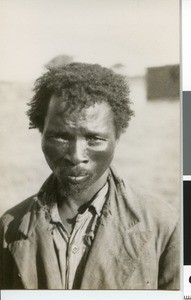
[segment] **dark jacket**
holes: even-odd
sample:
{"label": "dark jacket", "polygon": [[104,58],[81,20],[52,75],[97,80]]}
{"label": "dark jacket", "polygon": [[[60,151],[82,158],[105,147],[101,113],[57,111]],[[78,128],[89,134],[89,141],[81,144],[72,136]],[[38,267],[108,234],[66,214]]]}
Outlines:
{"label": "dark jacket", "polygon": [[[161,200],[157,201],[136,192],[128,187],[124,188],[123,180],[122,182],[112,170],[109,179],[109,196],[104,206],[93,244],[89,252],[84,272],[81,280],[80,289],[165,289],[170,290],[179,288],[179,241],[178,218],[175,208],[166,202]],[[0,289],[62,289],[60,273],[49,222],[46,206],[43,201],[48,195],[47,183],[41,193],[24,201],[4,214],[0,221],[1,238],[0,277]]]}

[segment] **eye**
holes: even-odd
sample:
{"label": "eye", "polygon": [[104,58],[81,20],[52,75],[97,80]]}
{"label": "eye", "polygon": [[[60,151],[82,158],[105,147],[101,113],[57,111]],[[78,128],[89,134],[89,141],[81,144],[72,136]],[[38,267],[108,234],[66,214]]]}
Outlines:
{"label": "eye", "polygon": [[54,141],[55,140],[59,142],[66,142],[68,140],[66,138],[57,136],[58,137],[54,137]]}
{"label": "eye", "polygon": [[87,140],[90,145],[97,145],[105,142],[106,140],[107,139],[97,136],[89,136],[88,135]]}
{"label": "eye", "polygon": [[70,139],[72,138],[66,133],[54,133],[56,134],[52,134],[49,136],[48,137],[49,140],[59,142],[66,142]]}

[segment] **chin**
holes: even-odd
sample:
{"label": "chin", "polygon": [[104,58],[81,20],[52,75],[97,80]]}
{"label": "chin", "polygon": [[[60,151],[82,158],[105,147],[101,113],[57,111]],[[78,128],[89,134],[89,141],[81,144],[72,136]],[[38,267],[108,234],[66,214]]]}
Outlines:
{"label": "chin", "polygon": [[62,192],[63,192],[65,196],[74,196],[79,195],[86,190],[89,186],[88,184],[86,185],[76,184],[66,183],[68,184],[64,183],[66,184],[62,185],[63,189],[62,187]]}

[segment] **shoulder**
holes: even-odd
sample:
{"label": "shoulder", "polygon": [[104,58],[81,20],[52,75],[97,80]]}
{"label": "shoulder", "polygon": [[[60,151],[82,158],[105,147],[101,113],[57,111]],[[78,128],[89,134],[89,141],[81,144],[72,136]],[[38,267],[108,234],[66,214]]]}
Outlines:
{"label": "shoulder", "polygon": [[4,213],[0,219],[3,223],[9,217],[15,218],[23,216],[23,214],[29,210],[32,205],[37,199],[37,195],[34,195],[24,200],[18,204],[8,210]]}
{"label": "shoulder", "polygon": [[148,191],[146,191],[141,188],[135,188],[131,186],[125,185],[127,192],[130,191],[134,198],[135,204],[140,212],[141,213],[147,214],[147,213],[152,216],[156,219],[166,218],[168,217],[177,219],[178,217],[178,211],[177,207],[173,204],[173,200],[172,198],[172,203],[170,203],[166,200],[162,198],[157,198],[159,197],[151,195]]}
{"label": "shoulder", "polygon": [[177,207],[176,207],[171,203],[164,199],[159,199],[148,193],[144,190],[140,188],[135,188],[125,183],[125,189],[127,205],[131,206],[136,214],[142,225],[147,229],[155,230],[156,234],[160,234],[165,233],[163,234],[171,235],[176,228],[179,222],[180,214]]}
{"label": "shoulder", "polygon": [[51,174],[46,180],[42,186],[37,194],[35,194],[26,199],[10,209],[6,211],[0,219],[0,223],[5,223],[9,222],[9,220],[17,219],[21,219],[28,211],[32,210],[37,202],[38,202],[39,206],[40,204],[38,200],[44,197],[44,194],[49,195],[51,191],[54,187],[56,179],[54,175],[55,174]]}
{"label": "shoulder", "polygon": [[129,211],[134,215],[141,225],[139,226],[145,227],[145,231],[151,229],[160,232],[162,231],[172,233],[179,221],[180,214],[177,208],[173,204],[173,198],[171,204],[167,200],[155,197],[148,192],[141,188],[136,185],[134,186],[129,183],[126,178],[122,180],[118,175],[113,167],[111,169],[111,174],[114,180],[114,184],[119,187],[118,192],[122,195],[121,212],[123,215],[123,211],[127,216]]}
{"label": "shoulder", "polygon": [[34,206],[37,201],[37,195],[34,195],[30,197],[21,202],[15,206],[8,210],[1,216],[0,220],[0,224],[1,232],[6,232],[9,228],[9,231],[16,232],[21,222],[21,221],[27,213],[33,210]]}

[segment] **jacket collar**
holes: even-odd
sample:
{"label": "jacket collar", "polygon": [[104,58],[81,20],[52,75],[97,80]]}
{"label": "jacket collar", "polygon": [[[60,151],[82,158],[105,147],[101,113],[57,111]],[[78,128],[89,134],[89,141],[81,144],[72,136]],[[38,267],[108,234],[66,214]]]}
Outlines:
{"label": "jacket collar", "polygon": [[[140,221],[133,207],[133,203],[129,203],[132,198],[130,188],[125,186],[123,181],[117,174],[114,167],[110,167],[109,172],[109,195],[108,199],[104,205],[102,213],[102,217],[100,219],[100,223],[103,225],[105,221],[108,214],[112,215],[112,213],[116,211],[116,203],[110,199],[113,199],[113,195],[117,196],[118,199],[117,204],[118,202],[117,209],[121,210],[120,216],[122,227],[125,224],[126,229],[129,229]],[[45,218],[47,221],[47,227],[49,226],[48,224],[51,218],[50,213],[50,207],[56,197],[56,179],[54,175],[55,174],[51,174],[41,187],[37,195],[33,197],[33,200],[30,205],[28,209],[23,216],[19,225],[18,230],[22,235],[26,238],[30,236],[37,225],[40,218]],[[124,203],[123,197],[128,198]],[[125,205],[124,208],[119,205]]]}
{"label": "jacket collar", "polygon": [[30,204],[27,210],[25,211],[18,227],[18,232],[26,238],[30,237],[32,233],[36,227],[41,218],[43,218],[48,221],[47,222],[47,228],[49,227],[50,217],[50,208],[53,203],[54,199],[56,199],[56,193],[55,195],[56,189],[55,187],[56,183],[56,179],[54,175],[55,174],[51,174],[41,187],[37,195],[33,196],[30,200]]}
{"label": "jacket collar", "polygon": [[116,216],[116,212],[120,218],[121,219],[116,221],[120,221],[120,224],[126,229],[124,230],[129,229],[135,225],[140,221],[137,213],[135,210],[134,200],[133,193],[130,187],[129,186],[125,186],[124,181],[120,178],[116,172],[114,167],[112,166],[109,171],[109,193],[108,200],[107,200],[103,209],[102,217],[102,221],[103,223],[108,214]]}

